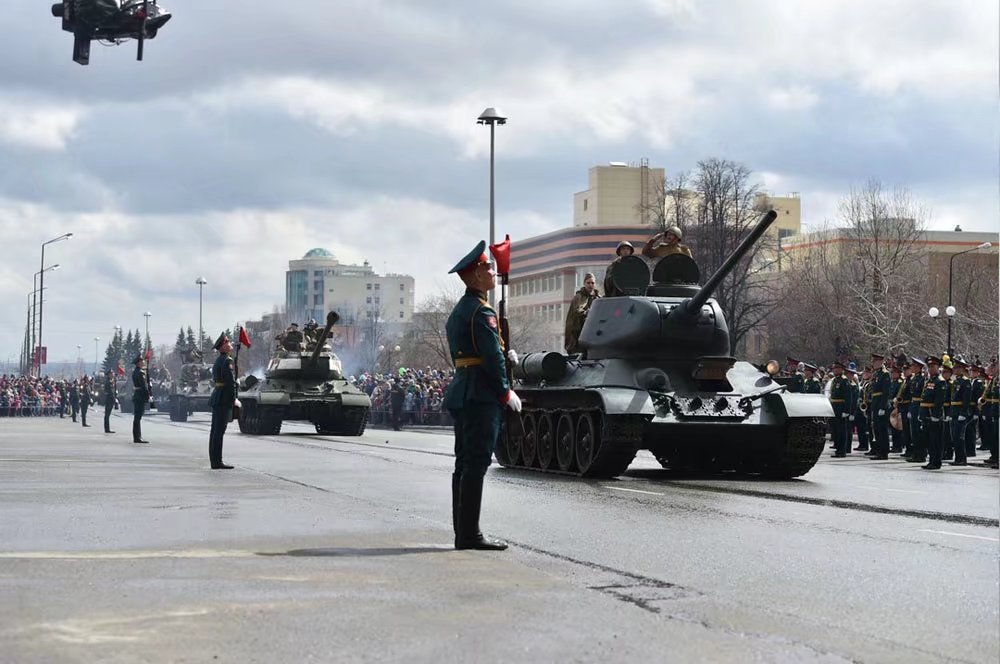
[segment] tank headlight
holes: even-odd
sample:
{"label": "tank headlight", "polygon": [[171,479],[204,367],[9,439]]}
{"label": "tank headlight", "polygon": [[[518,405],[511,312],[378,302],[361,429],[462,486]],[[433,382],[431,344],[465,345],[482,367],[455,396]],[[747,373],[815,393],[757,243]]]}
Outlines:
{"label": "tank headlight", "polygon": [[768,374],[772,376],[776,375],[779,371],[780,367],[777,361],[773,360],[769,360],[766,365],[766,370]]}

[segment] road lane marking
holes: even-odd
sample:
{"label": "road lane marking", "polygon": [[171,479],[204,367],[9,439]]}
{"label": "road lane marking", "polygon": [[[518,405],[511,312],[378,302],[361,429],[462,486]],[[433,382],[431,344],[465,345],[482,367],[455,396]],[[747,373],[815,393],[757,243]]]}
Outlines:
{"label": "road lane marking", "polygon": [[661,496],[666,494],[663,493],[655,492],[633,489],[618,487],[604,486],[604,488],[613,490],[629,492],[651,495],[656,495]]}
{"label": "road lane marking", "polygon": [[951,532],[926,529],[920,529],[919,532],[931,533],[943,535],[947,535],[968,538],[976,539],[995,542],[1000,542],[1000,539],[996,538]]}
{"label": "road lane marking", "polygon": [[857,488],[872,490],[894,492],[914,494],[922,495],[926,495],[928,492],[911,490],[895,489],[883,487],[861,486],[857,486]]}

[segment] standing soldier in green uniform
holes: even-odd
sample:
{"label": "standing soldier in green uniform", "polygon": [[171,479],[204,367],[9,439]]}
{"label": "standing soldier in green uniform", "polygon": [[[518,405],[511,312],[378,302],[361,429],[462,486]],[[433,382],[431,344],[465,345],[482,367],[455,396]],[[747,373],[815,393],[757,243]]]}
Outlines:
{"label": "standing soldier in green uniform", "polygon": [[891,426],[891,414],[894,409],[901,418],[904,411],[902,408],[901,403],[905,389],[905,382],[902,376],[902,368],[894,363],[890,369],[891,384],[889,408],[890,408],[890,424],[889,431],[891,443],[889,453],[901,453],[903,449],[903,430]]}
{"label": "standing soldier in green uniform", "polygon": [[869,420],[872,433],[872,450],[871,459],[882,460],[888,459],[889,445],[888,419],[893,386],[889,371],[884,366],[884,356],[876,353],[872,353],[873,373],[872,377],[871,398],[869,405]]}
{"label": "standing soldier in green uniform", "polygon": [[803,363],[804,371],[804,375],[802,392],[806,394],[822,394],[823,390],[821,381],[815,376],[816,368],[813,364]]}
{"label": "standing soldier in green uniform", "polygon": [[79,398],[82,427],[91,427],[87,422],[87,412],[92,402],[92,390],[89,376],[83,376],[80,381]]}
{"label": "standing soldier in green uniform", "polygon": [[843,375],[845,366],[840,362],[836,361],[832,364],[834,376],[831,382],[830,401],[834,415],[830,422],[831,438],[835,448],[834,457],[846,457],[850,448],[848,437],[848,419],[850,415],[848,408],[851,399],[850,392],[850,385],[848,379]]}
{"label": "standing soldier in green uniform", "polygon": [[76,423],[80,405],[80,394],[78,385],[78,381],[74,379],[70,384],[69,391],[69,399],[71,410],[72,422]]}
{"label": "standing soldier in green uniform", "polygon": [[237,404],[236,391],[236,380],[234,364],[229,354],[232,350],[232,342],[224,332],[218,338],[213,347],[219,354],[213,365],[212,372],[214,388],[210,398],[212,417],[209,440],[210,469],[232,469],[233,466],[225,464],[222,459],[223,439],[228,423],[232,419],[233,407]]}
{"label": "standing soldier in green uniform", "polygon": [[[977,450],[976,440],[981,432],[980,424],[982,415],[979,399],[984,395],[985,381],[983,377],[985,373],[983,367],[974,363],[970,368],[971,375],[970,392],[970,417],[966,427],[965,440],[967,457],[975,457]],[[985,449],[984,446],[978,449]]]}
{"label": "standing soldier in green uniform", "polygon": [[1000,378],[997,374],[998,370],[997,359],[993,358],[987,370],[989,378],[984,389],[983,402],[983,412],[984,416],[981,422],[985,429],[983,438],[991,455],[983,464],[997,470],[1000,459],[998,455],[998,434],[1000,434]]}
{"label": "standing soldier in green uniform", "polygon": [[612,297],[625,295],[625,293],[619,290],[614,282],[613,273],[615,269],[624,257],[632,256],[634,253],[634,246],[628,241],[621,241],[616,248],[616,257],[609,265],[606,270],[603,284],[605,297]]}
{"label": "standing soldier in green uniform", "polygon": [[953,460],[953,449],[951,435],[951,412],[950,403],[952,399],[952,391],[954,387],[953,374],[953,366],[952,361],[946,354],[942,358],[942,364],[940,374],[947,383],[948,389],[946,396],[943,422],[941,436],[943,453],[942,460]]}
{"label": "standing soldier in green uniform", "polygon": [[859,393],[855,415],[856,419],[856,426],[858,437],[858,445],[853,451],[869,452],[870,432],[868,413],[868,407],[870,399],[871,375],[871,368],[868,366],[864,366],[858,384],[858,389]]}
{"label": "standing soldier in green uniform", "polygon": [[953,466],[963,466],[968,465],[965,438],[965,431],[971,412],[971,382],[966,373],[968,365],[962,358],[954,358],[954,376],[952,386],[949,414],[950,420],[951,438],[955,460],[949,463]]}
{"label": "standing soldier in green uniform", "polygon": [[920,400],[921,426],[924,432],[924,439],[929,456],[928,463],[920,468],[930,470],[937,470],[941,468],[942,456],[942,428],[945,415],[945,405],[948,399],[949,385],[939,373],[941,359],[934,356],[929,356],[925,359],[928,370],[928,377],[925,383]]}
{"label": "standing soldier in green uniform", "polygon": [[849,362],[847,366],[845,374],[849,382],[849,398],[847,404],[848,414],[847,423],[847,453],[850,454],[857,422],[857,410],[859,402],[860,388],[859,388],[856,364],[855,362]]}
{"label": "standing soldier in green uniform", "polygon": [[905,460],[909,462],[924,463],[926,459],[927,449],[921,425],[921,402],[925,381],[924,371],[926,364],[921,358],[911,357],[911,375],[907,381],[908,385],[907,390],[910,396],[910,403],[908,416],[910,444]]}
{"label": "standing soldier in green uniform", "polygon": [[912,399],[909,380],[912,375],[913,367],[911,362],[903,358],[901,362],[902,375],[899,380],[900,386],[894,401],[894,406],[897,411],[902,427],[900,434],[900,449],[896,450],[905,456],[909,454],[912,446],[909,423],[909,410]]}
{"label": "standing soldier in green uniform", "polygon": [[480,531],[479,524],[484,478],[491,461],[500,431],[503,407],[509,407],[517,414],[521,409],[521,401],[509,385],[506,373],[506,360],[516,362],[516,355],[510,350],[506,357],[501,339],[497,314],[487,303],[487,292],[495,288],[496,276],[485,253],[485,242],[481,242],[448,272],[457,273],[467,288],[447,320],[446,329],[451,357],[456,367],[455,377],[446,390],[444,404],[454,418],[455,452],[456,460],[452,483],[452,507],[456,549],[503,550],[507,548],[506,543],[486,539]]}
{"label": "standing soldier in green uniform", "polygon": [[110,370],[106,372],[103,388],[104,397],[104,433],[116,433],[110,427],[110,419],[111,413],[118,402],[117,395],[117,385],[114,371]]}
{"label": "standing soldier in green uniform", "polygon": [[133,443],[145,444],[150,442],[141,438],[141,419],[145,408],[151,397],[151,391],[148,375],[144,368],[144,358],[140,355],[134,359],[134,368],[131,377],[133,388]]}

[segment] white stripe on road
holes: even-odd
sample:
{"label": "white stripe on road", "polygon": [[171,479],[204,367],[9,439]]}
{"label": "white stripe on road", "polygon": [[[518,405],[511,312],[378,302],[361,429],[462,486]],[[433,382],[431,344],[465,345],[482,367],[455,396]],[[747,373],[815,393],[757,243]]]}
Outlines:
{"label": "white stripe on road", "polygon": [[604,486],[604,488],[613,490],[629,492],[651,495],[656,495],[661,496],[666,494],[663,493],[653,492],[641,490],[631,489],[619,487]]}
{"label": "white stripe on road", "polygon": [[995,542],[1000,542],[1000,539],[996,538],[951,532],[925,529],[921,529],[919,532],[931,533],[935,534],[946,535],[976,539]]}

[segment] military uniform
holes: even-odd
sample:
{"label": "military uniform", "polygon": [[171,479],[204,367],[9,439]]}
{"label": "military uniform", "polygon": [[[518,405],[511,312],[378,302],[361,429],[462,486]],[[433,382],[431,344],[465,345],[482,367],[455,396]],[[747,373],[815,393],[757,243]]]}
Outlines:
{"label": "military uniform", "polygon": [[[981,425],[982,413],[978,403],[980,398],[983,397],[986,383],[981,376],[983,375],[981,367],[978,366],[979,376],[971,380],[970,385],[970,417],[966,427],[965,438],[966,451],[967,457],[973,457],[977,456],[977,439],[981,434]],[[985,449],[984,445],[978,449]]]}
{"label": "military uniform", "polygon": [[984,402],[981,409],[982,415],[981,423],[983,427],[983,438],[991,455],[984,464],[993,468],[998,468],[998,434],[1000,434],[1000,392],[1000,379],[996,374],[996,368],[992,367],[993,374],[986,383],[984,390]]}
{"label": "military uniform", "polygon": [[[803,383],[802,392],[806,394],[823,394],[823,389],[822,382],[814,375],[803,378]],[[806,365],[806,369],[812,372],[814,372],[816,368],[811,365]]]}
{"label": "military uniform", "polygon": [[[500,431],[503,407],[510,399],[517,399],[508,383],[504,350],[501,340],[497,314],[488,304],[485,292],[469,287],[453,309],[446,323],[446,330],[450,354],[457,371],[444,396],[444,404],[454,419],[455,453],[455,468],[452,479],[453,526],[455,530],[455,546],[459,549],[505,549],[507,544],[492,542],[484,538],[479,529],[479,523],[484,477],[491,462]],[[456,265],[449,271],[474,281],[475,273],[487,260],[483,241]]]}
{"label": "military uniform", "polygon": [[[909,401],[905,396],[906,389],[905,380],[900,376],[892,380],[890,407],[890,416],[892,410],[896,410],[902,422],[905,422],[905,414],[908,407]],[[897,453],[902,453],[905,445],[905,423],[902,429],[897,429],[891,425],[890,420],[889,435],[890,433],[891,446],[888,452]]]}
{"label": "military uniform", "polygon": [[625,295],[625,293],[619,290],[615,284],[613,274],[616,267],[621,261],[623,257],[623,249],[628,249],[626,256],[631,256],[634,252],[634,247],[629,241],[621,241],[616,248],[616,257],[609,265],[606,270],[603,284],[605,297],[612,297]]}
{"label": "military uniform", "polygon": [[227,351],[222,350],[223,344],[230,341],[223,333],[212,347],[220,352],[213,365],[212,374],[214,386],[210,399],[210,404],[212,411],[212,418],[209,441],[209,449],[210,465],[212,469],[232,469],[232,466],[223,463],[222,457],[223,447],[223,438],[229,422],[232,418],[234,404],[236,400],[236,380],[234,362],[229,356]]}
{"label": "military uniform", "polygon": [[[965,430],[971,411],[970,405],[971,387],[971,382],[966,375],[958,375],[953,378],[950,396],[950,403],[948,412],[951,444],[953,448],[954,460],[951,465],[967,465],[967,455],[965,441]],[[955,365],[962,366],[961,361],[957,361]]]}
{"label": "military uniform", "polygon": [[927,451],[921,428],[921,403],[925,380],[923,370],[925,363],[918,358],[911,358],[914,365],[914,372],[907,380],[907,390],[910,400],[908,418],[909,438],[910,442],[906,457],[906,461],[923,463],[926,459]]}
{"label": "military uniform", "polygon": [[581,287],[576,293],[567,310],[567,315],[565,323],[564,346],[568,354],[575,354],[580,352],[578,341],[589,310],[592,304],[599,296],[596,290],[589,292],[585,287]]}
{"label": "military uniform", "polygon": [[[920,400],[920,418],[925,442],[929,457],[927,465],[921,468],[933,470],[940,469],[942,460],[942,429],[949,392],[949,386],[946,380],[940,374],[927,377]],[[941,363],[937,358],[929,357],[927,363]]]}
{"label": "military uniform", "polygon": [[[883,366],[873,372],[871,390],[871,400],[869,404],[869,419],[872,436],[872,459],[887,459],[889,450],[889,424],[888,420],[890,406],[889,402],[893,394],[893,385],[889,371]],[[881,356],[873,355],[873,359],[881,359]]]}
{"label": "military uniform", "polygon": [[110,427],[110,419],[111,413],[117,401],[117,384],[113,374],[111,371],[106,373],[103,387],[104,411],[104,433],[116,433]]}
{"label": "military uniform", "polygon": [[71,408],[71,412],[72,422],[77,422],[77,417],[80,406],[80,395],[79,388],[75,380],[70,384],[69,393],[69,400]]}
{"label": "military uniform", "polygon": [[[858,394],[857,405],[855,411],[855,428],[857,432],[858,445],[853,451],[858,451],[867,452],[870,448],[870,431],[868,415],[868,406],[870,401],[871,381],[862,375],[859,379],[858,384]],[[870,371],[866,366],[864,371]]]}
{"label": "military uniform", "polygon": [[147,372],[142,368],[140,363],[141,357],[136,358],[135,366],[132,372],[131,377],[133,388],[133,425],[132,430],[134,443],[149,443],[141,438],[141,420],[145,408],[151,397],[151,391]]}
{"label": "military uniform", "polygon": [[[835,447],[834,457],[846,457],[850,449],[850,443],[848,437],[848,423],[850,415],[849,407],[851,400],[851,394],[850,381],[843,375],[835,375],[831,381],[830,392],[830,401],[834,414],[830,424],[832,441]],[[836,362],[833,366],[843,368],[842,364]]]}
{"label": "military uniform", "polygon": [[79,393],[79,398],[81,421],[83,427],[89,427],[86,420],[87,416],[87,412],[92,402],[92,391],[90,386],[90,382],[88,378],[84,378],[81,382]]}

